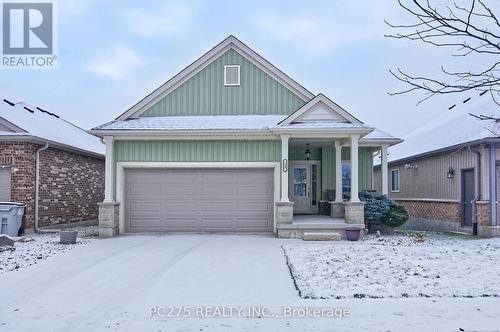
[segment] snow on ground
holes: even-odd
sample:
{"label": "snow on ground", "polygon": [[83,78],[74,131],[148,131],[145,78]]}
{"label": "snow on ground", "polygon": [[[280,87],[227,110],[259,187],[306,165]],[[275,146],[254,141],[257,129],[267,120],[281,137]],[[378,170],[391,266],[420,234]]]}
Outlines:
{"label": "snow on ground", "polygon": [[9,272],[18,270],[35,264],[50,257],[70,250],[77,246],[90,243],[98,236],[98,230],[96,226],[78,227],[72,229],[79,231],[76,245],[71,245],[59,244],[59,233],[34,234],[30,234],[25,237],[34,239],[33,241],[23,242],[15,242],[15,251],[6,251],[0,252],[0,275]]}
{"label": "snow on ground", "polygon": [[367,298],[445,297],[500,297],[500,239],[479,239],[470,237],[427,232],[405,232],[383,237],[367,236],[364,241],[355,242],[307,243],[283,246],[291,274],[301,297],[314,299]]}
{"label": "snow on ground", "polygon": [[[94,241],[17,272],[0,274],[0,331],[59,331],[63,332],[112,331],[212,331],[216,332],[253,331],[371,331],[499,331],[500,298],[439,298],[333,299],[300,299],[293,284],[281,246],[299,246],[304,244],[303,240],[274,238],[269,236],[231,235],[194,235],[152,234],[148,235],[129,235]],[[350,315],[339,318],[314,318],[298,314],[291,317],[252,317],[234,315],[222,317],[176,317],[176,309],[166,318],[151,314],[151,306],[168,308],[230,306],[263,306],[278,310],[285,308],[345,308],[350,310]],[[338,245],[357,246],[363,243],[342,242]],[[332,246],[326,242],[317,246]]]}

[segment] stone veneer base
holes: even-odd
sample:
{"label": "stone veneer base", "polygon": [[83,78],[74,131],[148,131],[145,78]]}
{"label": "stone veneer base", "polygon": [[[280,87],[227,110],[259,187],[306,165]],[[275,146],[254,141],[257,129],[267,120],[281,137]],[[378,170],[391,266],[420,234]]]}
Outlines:
{"label": "stone veneer base", "polygon": [[119,234],[119,210],[120,204],[115,202],[104,202],[99,204],[99,237],[106,238],[115,236]]}

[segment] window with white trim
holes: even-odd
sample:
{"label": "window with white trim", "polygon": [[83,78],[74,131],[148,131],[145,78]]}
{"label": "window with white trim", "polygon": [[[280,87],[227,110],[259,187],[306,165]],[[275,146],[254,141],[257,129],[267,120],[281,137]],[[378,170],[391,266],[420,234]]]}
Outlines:
{"label": "window with white trim", "polygon": [[399,169],[394,169],[392,170],[391,171],[391,192],[399,192],[400,190],[400,173]]}
{"label": "window with white trim", "polygon": [[240,84],[240,66],[238,65],[225,65],[224,68],[224,85],[227,86],[239,86]]}

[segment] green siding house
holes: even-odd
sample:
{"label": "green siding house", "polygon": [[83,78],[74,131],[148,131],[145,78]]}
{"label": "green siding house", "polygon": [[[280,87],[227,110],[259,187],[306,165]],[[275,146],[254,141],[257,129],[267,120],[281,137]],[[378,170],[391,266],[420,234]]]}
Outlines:
{"label": "green siding house", "polygon": [[[282,237],[302,237],[305,232],[343,232],[347,226],[363,227],[363,206],[358,197],[359,190],[373,189],[373,154],[380,151],[383,161],[387,159],[387,148],[400,140],[363,123],[322,94],[315,95],[289,77],[232,35],[223,41],[113,121],[92,129],[93,134],[102,137],[106,144],[106,167],[105,200],[100,206],[100,235],[104,237],[122,233],[155,232],[227,232],[274,233]],[[387,171],[382,173],[382,182],[387,182]]]}

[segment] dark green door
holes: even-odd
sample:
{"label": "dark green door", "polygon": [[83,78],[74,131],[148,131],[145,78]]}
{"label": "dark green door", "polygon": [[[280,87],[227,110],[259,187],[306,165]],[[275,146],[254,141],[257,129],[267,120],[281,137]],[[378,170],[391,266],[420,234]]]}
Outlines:
{"label": "dark green door", "polygon": [[473,204],[475,197],[475,187],[474,170],[462,170],[462,202],[463,206],[462,213],[462,227],[472,227]]}

